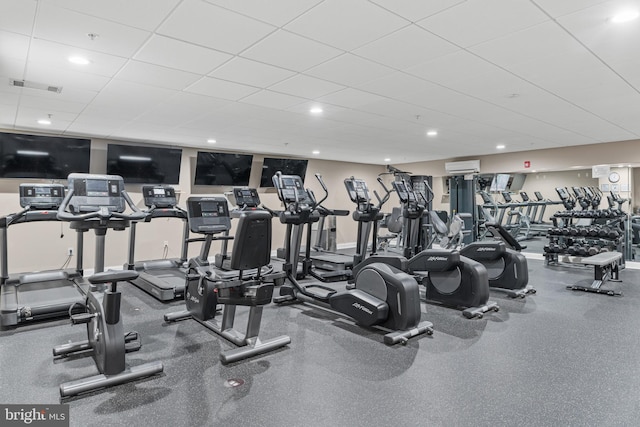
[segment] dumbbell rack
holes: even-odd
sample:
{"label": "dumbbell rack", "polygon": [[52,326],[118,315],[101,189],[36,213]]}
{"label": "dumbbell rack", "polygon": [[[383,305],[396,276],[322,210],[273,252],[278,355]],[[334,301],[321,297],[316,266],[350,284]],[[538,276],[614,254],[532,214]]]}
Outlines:
{"label": "dumbbell rack", "polygon": [[[625,235],[624,226],[626,214],[618,210],[585,210],[581,211],[571,210],[557,212],[552,218],[553,226],[548,230],[547,235],[549,242],[544,248],[545,265],[559,265],[565,263],[576,263],[581,258],[592,256],[602,252],[613,251],[624,253],[625,243]],[[619,267],[624,269],[624,256]]]}

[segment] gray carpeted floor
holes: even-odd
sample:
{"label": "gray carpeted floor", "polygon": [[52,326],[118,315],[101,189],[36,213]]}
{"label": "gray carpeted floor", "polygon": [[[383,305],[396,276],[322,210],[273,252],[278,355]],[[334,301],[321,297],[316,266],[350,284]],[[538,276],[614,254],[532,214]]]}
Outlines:
{"label": "gray carpeted floor", "polygon": [[[639,271],[627,269],[621,272],[623,297],[616,297],[568,291],[564,286],[593,276],[592,269],[545,267],[542,261],[529,260],[530,282],[539,292],[523,300],[511,300],[496,293],[491,297],[501,305],[501,310],[480,320],[465,320],[459,311],[423,304],[423,319],[434,322],[434,335],[414,338],[405,346],[387,347],[378,332],[359,328],[328,313],[302,305],[265,307],[261,334],[266,338],[288,333],[293,343],[274,353],[226,366],[219,362],[218,353],[231,345],[191,320],[165,326],[162,319],[163,313],[182,309],[182,301],[162,304],[133,286],[123,285],[123,315],[126,330],[136,330],[142,335],[143,349],[127,356],[130,365],[159,360],[164,362],[165,372],[160,376],[103,390],[69,400],[71,426],[368,426],[503,426],[530,425],[534,426],[637,425],[640,414],[640,315]],[[56,344],[83,339],[85,329],[62,320],[26,326],[0,333],[0,403],[59,403],[58,383],[94,374],[95,367],[90,356],[53,362],[50,349]],[[243,385],[229,387],[228,379],[242,379]]]}

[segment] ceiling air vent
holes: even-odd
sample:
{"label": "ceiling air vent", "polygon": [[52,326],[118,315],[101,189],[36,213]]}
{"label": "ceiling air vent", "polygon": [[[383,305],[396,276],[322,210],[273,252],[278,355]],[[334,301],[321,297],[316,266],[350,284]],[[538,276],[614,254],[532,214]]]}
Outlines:
{"label": "ceiling air vent", "polygon": [[61,93],[63,87],[50,85],[42,83],[34,82],[26,80],[12,79],[10,77],[9,82],[11,86],[28,88],[32,89],[41,90],[57,93]]}

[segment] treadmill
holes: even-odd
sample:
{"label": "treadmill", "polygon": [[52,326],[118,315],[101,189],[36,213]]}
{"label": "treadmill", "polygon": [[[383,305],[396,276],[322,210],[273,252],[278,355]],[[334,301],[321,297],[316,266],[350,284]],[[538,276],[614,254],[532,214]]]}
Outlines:
{"label": "treadmill", "polygon": [[182,249],[180,258],[162,259],[135,262],[135,254],[136,222],[132,222],[130,226],[128,263],[124,265],[124,269],[133,270],[139,272],[139,277],[130,282],[161,301],[168,301],[184,297],[186,270],[183,266],[187,260],[187,255],[189,232],[188,220],[186,211],[177,206],[177,199],[174,188],[169,186],[145,185],[142,189],[144,202],[147,208],[148,216],[144,219],[145,223],[157,218],[177,218],[183,221]]}
{"label": "treadmill", "polygon": [[18,224],[40,221],[57,221],[57,210],[63,200],[65,193],[64,185],[57,184],[21,184],[19,188],[20,204],[23,208],[20,212],[0,218],[0,238],[2,246],[2,255],[0,259],[1,276],[0,281],[0,328],[7,328],[31,321],[51,319],[67,316],[83,311],[82,304],[84,304],[86,290],[89,286],[82,276],[83,232],[77,231],[77,265],[75,269],[61,269],[8,275],[8,227]]}

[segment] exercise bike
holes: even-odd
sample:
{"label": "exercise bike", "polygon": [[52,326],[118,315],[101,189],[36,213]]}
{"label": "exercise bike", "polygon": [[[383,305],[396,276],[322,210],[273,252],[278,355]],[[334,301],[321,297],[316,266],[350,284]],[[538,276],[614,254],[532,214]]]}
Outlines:
{"label": "exercise bike", "polygon": [[[289,344],[291,340],[289,336],[283,335],[263,342],[259,337],[263,307],[271,302],[275,283],[279,283],[285,278],[282,273],[263,274],[261,269],[270,262],[272,231],[271,224],[272,214],[265,210],[256,210],[246,211],[240,214],[235,237],[226,234],[230,224],[227,200],[222,197],[190,197],[187,201],[187,210],[190,229],[193,233],[205,235],[204,238],[189,240],[203,242],[199,256],[189,259],[186,278],[185,295],[186,310],[164,315],[164,321],[172,322],[191,318],[239,347],[220,353],[220,361],[225,364],[272,351]],[[231,269],[239,271],[237,277],[228,279],[217,276],[209,264],[208,257],[212,240],[235,240],[229,263]],[[249,306],[249,314],[245,333],[234,329],[236,306]],[[218,303],[224,306],[221,323],[216,318]],[[245,271],[251,271],[253,276],[242,277]],[[244,195],[248,197],[253,193],[257,198],[257,192],[253,191]]]}
{"label": "exercise bike", "polygon": [[[131,220],[142,220],[146,214],[137,208],[124,189],[124,183],[122,177],[110,175],[73,174],[68,176],[68,192],[58,210],[58,219],[70,222],[70,227],[81,232],[93,229],[96,235],[96,252],[95,269],[97,273],[88,278],[91,284],[86,294],[86,313],[71,314],[72,324],[87,324],[87,340],[56,346],[53,350],[53,357],[58,358],[81,352],[90,351],[100,374],[86,378],[61,384],[60,393],[62,397],[68,397],[100,388],[117,385],[163,372],[162,362],[152,362],[127,368],[125,358],[126,352],[137,351],[142,347],[137,333],[124,333],[120,310],[121,294],[117,289],[117,283],[137,279],[138,273],[134,271],[104,271],[104,252],[105,236],[108,229],[122,230],[126,228]],[[125,204],[129,206],[133,212],[129,214],[124,214]]]}
{"label": "exercise bike", "polygon": [[[342,291],[315,283],[303,285],[296,278],[303,229],[305,225],[310,226],[317,218],[316,208],[326,197],[318,202],[311,191],[304,188],[303,180],[297,175],[283,175],[278,171],[272,180],[285,209],[279,215],[281,223],[286,224],[285,261],[283,268],[289,283],[280,287],[280,295],[274,298],[275,303],[296,302],[306,302],[350,318],[360,325],[367,327],[374,327],[387,332],[384,337],[384,344],[391,345],[399,343],[406,344],[409,338],[425,333],[429,335],[433,333],[432,322],[421,321],[421,311],[418,284],[412,277],[388,265],[378,263],[370,265],[361,271],[353,289]],[[320,174],[315,174],[322,187],[326,188]]]}

